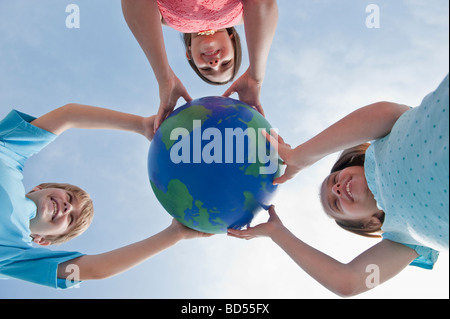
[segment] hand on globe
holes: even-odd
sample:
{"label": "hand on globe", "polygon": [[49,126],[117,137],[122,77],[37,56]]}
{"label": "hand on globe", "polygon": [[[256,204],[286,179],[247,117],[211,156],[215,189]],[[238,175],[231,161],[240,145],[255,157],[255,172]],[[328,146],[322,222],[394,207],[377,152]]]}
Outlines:
{"label": "hand on globe", "polygon": [[156,115],[154,115],[149,117],[143,118],[142,129],[142,135],[143,135],[150,141],[152,141],[153,138],[155,133],[154,128]]}
{"label": "hand on globe", "polygon": [[182,224],[175,219],[173,219],[171,224],[168,228],[175,233],[177,238],[183,239],[204,238],[213,236],[215,234],[210,234],[202,232],[197,231],[187,227]]}
{"label": "hand on globe", "polygon": [[154,131],[155,133],[161,124],[174,109],[179,98],[183,97],[187,103],[192,100],[186,89],[182,83],[176,75],[172,72],[170,79],[165,81],[164,83],[159,83],[159,88],[160,104],[158,112],[155,121]]}
{"label": "hand on globe", "polygon": [[282,137],[278,135],[275,130],[271,129],[270,134],[263,130],[262,133],[265,137],[275,149],[278,154],[283,161],[286,166],[285,171],[283,175],[273,180],[273,185],[281,184],[293,178],[299,171],[305,167],[299,163],[298,158],[295,154],[295,150],[291,148],[289,144],[285,143]]}
{"label": "hand on globe", "polygon": [[284,226],[276,213],[274,206],[273,205],[268,209],[269,218],[267,222],[257,225],[253,227],[248,227],[244,230],[228,229],[228,236],[247,240],[259,237],[268,237],[272,238],[275,234],[284,228]]}
{"label": "hand on globe", "polygon": [[239,100],[247,104],[252,107],[262,115],[265,116],[260,100],[261,83],[253,79],[250,74],[248,69],[241,77],[237,79],[223,95],[225,97],[229,97],[232,93],[237,93],[239,97]]}

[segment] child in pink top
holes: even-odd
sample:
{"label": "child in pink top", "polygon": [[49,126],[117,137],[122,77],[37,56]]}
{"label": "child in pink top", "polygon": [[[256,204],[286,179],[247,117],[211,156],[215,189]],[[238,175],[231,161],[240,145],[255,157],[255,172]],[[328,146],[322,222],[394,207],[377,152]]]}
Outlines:
{"label": "child in pink top", "polygon": [[265,73],[265,68],[271,44],[275,31],[278,18],[278,12],[276,0],[193,0],[187,1],[165,0],[122,0],[122,5],[124,16],[130,28],[147,57],[151,65],[159,85],[160,99],[160,104],[155,123],[155,131],[165,118],[173,111],[178,99],[182,97],[187,101],[192,100],[185,87],[174,73],[167,60],[161,24],[166,25],[184,33],[184,40],[186,47],[186,55],[191,66],[198,75],[209,84],[219,85],[233,81],[238,71],[241,59],[241,54],[239,37],[233,26],[244,21],[250,65],[246,72],[230,86],[223,95],[228,96],[234,93],[238,93],[239,99],[250,105],[263,114],[263,110],[260,101],[260,92]]}
{"label": "child in pink top", "polygon": [[242,0],[206,0],[188,1],[166,0],[157,0],[158,7],[163,18],[167,25],[176,30],[185,33],[197,33],[201,31],[214,30],[233,27],[241,22],[243,11]]}

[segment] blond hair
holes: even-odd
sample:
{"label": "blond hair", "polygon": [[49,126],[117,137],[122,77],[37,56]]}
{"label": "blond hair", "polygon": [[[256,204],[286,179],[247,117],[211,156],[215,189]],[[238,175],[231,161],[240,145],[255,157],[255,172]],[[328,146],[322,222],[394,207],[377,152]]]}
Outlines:
{"label": "blond hair", "polygon": [[88,193],[79,187],[70,184],[62,183],[43,183],[37,186],[43,189],[48,188],[57,188],[65,190],[73,194],[80,204],[80,214],[78,219],[77,217],[76,223],[70,232],[65,234],[54,236],[47,236],[44,238],[52,244],[61,244],[70,240],[78,236],[84,232],[88,228],[91,223],[93,219],[94,212],[93,203]]}

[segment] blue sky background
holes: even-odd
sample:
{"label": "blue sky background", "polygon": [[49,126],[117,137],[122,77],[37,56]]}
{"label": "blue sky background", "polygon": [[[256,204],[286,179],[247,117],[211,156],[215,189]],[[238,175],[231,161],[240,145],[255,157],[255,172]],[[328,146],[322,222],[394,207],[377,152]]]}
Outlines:
{"label": "blue sky background", "polygon": [[[449,4],[447,0],[313,0],[307,1],[279,0],[279,23],[271,51],[261,97],[267,119],[292,146],[303,142],[358,107],[382,100],[387,100],[417,106],[425,95],[436,88],[449,70]],[[150,66],[124,20],[119,0],[0,0],[0,117],[4,117],[12,108],[37,116],[70,102],[89,104],[142,115],[154,115],[159,104],[158,88]],[[221,235],[210,238],[184,241],[125,273],[106,280],[83,282],[79,289],[55,290],[16,280],[0,280],[0,298],[337,298],[299,268],[284,252],[268,239],[244,241]],[[108,251],[151,236],[170,224],[171,218],[157,201],[149,185],[146,165],[149,143],[145,138],[129,133],[109,131],[70,130],[28,162],[24,173],[26,190],[46,181],[67,182],[84,187],[94,199],[96,214],[93,224],[82,236],[55,248],[94,254]],[[322,211],[318,197],[319,186],[338,154],[333,154],[300,173],[295,179],[281,186],[274,203],[281,219],[299,238],[342,262],[347,262],[377,242],[349,234],[337,227]],[[449,298],[449,270],[448,253],[442,253],[433,271],[410,267],[385,284],[356,298]],[[193,98],[221,94],[228,88],[205,85],[188,67],[179,34],[164,26],[166,46],[170,64]],[[72,3],[80,6],[80,29],[66,29],[66,6]],[[380,9],[380,29],[366,28],[366,6],[375,3]],[[246,48],[241,73],[248,67]],[[245,47],[243,27],[239,29]],[[262,212],[256,221],[266,220]]]}

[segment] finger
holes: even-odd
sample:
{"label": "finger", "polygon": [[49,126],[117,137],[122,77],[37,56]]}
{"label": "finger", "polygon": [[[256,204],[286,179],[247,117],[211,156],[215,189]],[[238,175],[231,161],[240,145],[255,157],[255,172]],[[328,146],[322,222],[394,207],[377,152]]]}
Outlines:
{"label": "finger", "polygon": [[281,221],[275,210],[275,206],[273,204],[269,209],[268,214],[269,212],[269,221],[277,221],[281,222]]}
{"label": "finger", "polygon": [[214,236],[216,234],[206,233],[201,233],[201,237],[202,237],[206,238]]}
{"label": "finger", "polygon": [[285,174],[273,180],[273,185],[277,185],[282,184],[291,179],[292,177],[287,174]]}
{"label": "finger", "polygon": [[281,141],[283,144],[284,142],[284,141],[275,129],[271,128],[270,130],[270,134],[275,138],[276,138],[279,143]]}
{"label": "finger", "polygon": [[279,144],[282,144],[288,146],[290,149],[290,145],[286,143],[282,137],[278,134],[277,130],[272,128],[270,131],[271,135],[273,135],[277,140]]}
{"label": "finger", "polygon": [[189,95],[187,91],[184,91],[183,95],[182,93],[182,96],[186,102],[188,102],[192,101],[192,99],[190,95]]}
{"label": "finger", "polygon": [[241,230],[231,229],[232,228],[228,229],[228,235],[232,237],[240,238],[245,239],[249,239],[252,237],[248,232],[247,230]]}
{"label": "finger", "polygon": [[[282,159],[288,156],[290,149],[291,151],[291,146],[285,142],[281,136],[279,135],[275,129],[271,129],[269,134],[263,130],[262,132],[263,134],[270,143],[277,153],[281,158]],[[285,164],[285,162],[283,159],[283,164]]]}
{"label": "finger", "polygon": [[276,136],[278,136],[274,130],[271,130],[271,133],[275,132],[275,136],[272,135],[266,132],[267,131],[263,129],[261,132],[262,134],[267,140],[274,148],[277,153],[278,153],[279,147],[278,148],[279,143],[277,138],[276,140]]}
{"label": "finger", "polygon": [[269,220],[271,219],[278,218],[278,217],[275,210],[275,206],[273,205],[272,204],[269,208],[268,212],[269,216]]}
{"label": "finger", "polygon": [[279,135],[278,134],[275,130],[270,131],[272,132],[270,133],[275,134],[279,137],[277,139],[279,143],[284,144],[289,147],[290,147],[290,145],[286,143],[285,142],[283,138]]}
{"label": "finger", "polygon": [[158,115],[156,115],[154,125],[154,134],[156,134],[156,133],[159,128],[160,124],[160,116]]}
{"label": "finger", "polygon": [[257,104],[259,105],[255,105],[255,108],[259,113],[265,117],[264,111],[261,104]]}
{"label": "finger", "polygon": [[236,93],[236,91],[233,85],[229,87],[222,96],[227,97],[228,97],[234,93]]}
{"label": "finger", "polygon": [[169,112],[170,111],[165,110],[164,108],[160,107],[157,114],[155,118],[154,132],[156,133],[156,132],[160,126],[167,116]]}
{"label": "finger", "polygon": [[228,237],[232,237],[241,239],[245,238],[241,235],[237,235],[230,232],[228,232],[227,235]]}
{"label": "finger", "polygon": [[275,210],[275,206],[273,205],[272,204],[269,208],[268,213],[270,217],[278,217],[276,212]]}
{"label": "finger", "polygon": [[241,236],[243,236],[243,231],[230,228],[227,231],[228,234],[236,237]]}
{"label": "finger", "polygon": [[231,234],[228,234],[229,237],[232,237],[240,239],[249,240],[254,238],[253,236],[247,235],[239,236]]}

